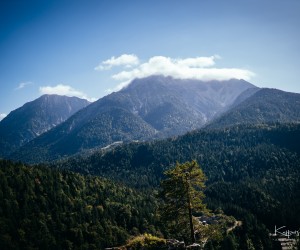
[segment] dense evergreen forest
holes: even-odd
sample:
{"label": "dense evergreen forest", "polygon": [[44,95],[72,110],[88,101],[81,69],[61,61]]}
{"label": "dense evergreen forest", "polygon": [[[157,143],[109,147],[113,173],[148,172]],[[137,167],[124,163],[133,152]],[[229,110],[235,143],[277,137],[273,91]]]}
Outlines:
{"label": "dense evergreen forest", "polygon": [[[131,240],[133,236],[137,236],[145,232],[166,237],[172,237],[180,234],[180,229],[173,233],[167,230],[157,214],[158,201],[157,196],[145,191],[141,192],[99,177],[91,176],[85,176],[71,172],[53,169],[43,166],[29,166],[0,159],[0,249],[102,249],[113,246],[123,245],[127,242],[130,247],[138,238]],[[222,211],[218,208],[219,224],[212,227],[217,233],[205,232],[211,239],[206,245],[206,249],[252,249],[257,246],[266,249],[274,249],[274,244],[268,236],[267,229],[250,214],[243,210],[238,210],[243,220],[243,226],[236,229],[232,232],[227,232],[228,226],[233,225],[232,217],[225,216]],[[155,239],[151,235],[150,239]]]}
{"label": "dense evergreen forest", "polygon": [[132,189],[98,177],[89,177],[65,171],[59,171],[40,166],[31,167],[18,163],[0,160],[0,249],[99,249],[124,243],[132,235],[137,235],[144,232],[156,233],[154,226],[154,214],[156,202],[152,196],[145,193],[141,193]]}
{"label": "dense evergreen forest", "polygon": [[139,189],[158,187],[164,171],[170,167],[175,165],[176,161],[183,162],[194,159],[198,162],[208,178],[206,194],[208,203],[214,207],[220,207],[236,216],[240,209],[247,211],[272,230],[275,225],[287,225],[294,229],[298,229],[300,224],[300,168],[300,124],[288,124],[284,125],[278,124],[252,126],[239,126],[223,129],[195,131],[182,136],[156,142],[132,143],[128,145],[114,148],[107,152],[100,151],[88,157],[78,157],[59,163],[60,167],[87,174],[100,175]]}
{"label": "dense evergreen forest", "polygon": [[172,233],[166,231],[162,222],[157,218],[157,209],[159,201],[156,195],[165,170],[175,166],[176,162],[185,162],[193,159],[197,161],[207,177],[205,202],[211,211],[218,211],[241,221],[242,225],[217,240],[211,240],[206,245],[206,249],[277,249],[268,234],[276,226],[286,225],[290,230],[298,230],[300,223],[300,156],[300,125],[294,124],[283,125],[273,124],[253,126],[239,126],[223,129],[195,131],[182,136],[154,142],[134,143],[98,151],[88,156],[79,156],[56,163],[50,166],[30,166],[4,160],[0,160],[0,249],[99,249],[124,244],[131,236],[147,233],[160,236],[172,237]]}

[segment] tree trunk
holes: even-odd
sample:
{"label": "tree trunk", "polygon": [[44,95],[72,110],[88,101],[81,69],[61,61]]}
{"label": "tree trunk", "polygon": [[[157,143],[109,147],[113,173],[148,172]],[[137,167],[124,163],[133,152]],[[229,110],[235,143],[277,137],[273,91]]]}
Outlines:
{"label": "tree trunk", "polygon": [[189,219],[190,229],[191,239],[192,243],[195,243],[196,242],[194,228],[192,214],[192,207],[190,193],[190,184],[188,178],[188,174],[186,174],[187,193],[188,203],[188,207]]}

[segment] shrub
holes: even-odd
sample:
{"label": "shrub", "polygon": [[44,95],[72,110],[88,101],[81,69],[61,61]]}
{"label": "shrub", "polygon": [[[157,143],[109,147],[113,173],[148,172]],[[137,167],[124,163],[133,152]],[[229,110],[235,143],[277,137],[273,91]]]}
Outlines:
{"label": "shrub", "polygon": [[166,240],[146,233],[146,234],[141,235],[137,236],[130,240],[128,242],[126,246],[127,249],[134,250],[145,250],[164,249],[164,246],[166,246]]}

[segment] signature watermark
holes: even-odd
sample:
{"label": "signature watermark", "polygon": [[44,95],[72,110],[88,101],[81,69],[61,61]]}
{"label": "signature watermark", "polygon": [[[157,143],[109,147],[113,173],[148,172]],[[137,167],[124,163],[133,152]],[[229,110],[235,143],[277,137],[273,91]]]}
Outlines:
{"label": "signature watermark", "polygon": [[291,237],[295,236],[299,237],[300,233],[300,230],[292,230],[286,229],[286,226],[284,226],[277,228],[276,224],[275,227],[274,234],[271,235],[276,236],[283,236],[288,238],[289,239]]}

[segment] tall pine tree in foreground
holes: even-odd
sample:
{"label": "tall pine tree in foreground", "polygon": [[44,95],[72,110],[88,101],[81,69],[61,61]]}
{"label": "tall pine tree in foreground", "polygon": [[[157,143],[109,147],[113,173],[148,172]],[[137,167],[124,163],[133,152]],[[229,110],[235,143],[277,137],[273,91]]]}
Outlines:
{"label": "tall pine tree in foreground", "polygon": [[195,236],[195,221],[193,216],[201,214],[208,211],[204,203],[203,205],[205,183],[206,177],[196,161],[192,161],[181,164],[177,163],[175,168],[165,171],[166,179],[162,181],[161,186],[162,188],[160,194],[163,201],[163,204],[161,208],[161,216],[163,221],[165,221],[169,232],[172,236],[183,238],[185,241],[194,243],[196,241]]}

